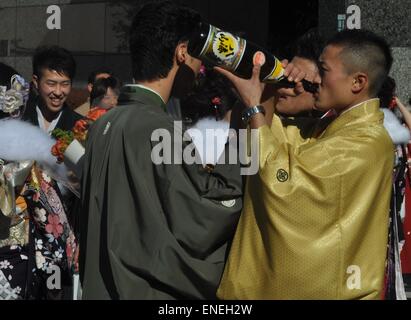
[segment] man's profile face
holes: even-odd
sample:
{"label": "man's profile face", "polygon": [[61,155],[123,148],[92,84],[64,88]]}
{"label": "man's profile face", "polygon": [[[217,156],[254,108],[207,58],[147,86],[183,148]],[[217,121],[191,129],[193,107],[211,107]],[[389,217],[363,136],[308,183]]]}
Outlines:
{"label": "man's profile face", "polygon": [[187,53],[187,57],[188,56],[185,62],[186,65],[190,67],[193,71],[196,77],[199,74],[202,62],[198,59],[191,56]]}
{"label": "man's profile face", "polygon": [[43,101],[45,106],[49,112],[54,113],[61,111],[68,96],[71,90],[71,80],[66,74],[61,74],[54,70],[44,69],[41,72],[41,77],[39,78],[33,75],[33,80],[35,85],[38,90],[39,94]]}
{"label": "man's profile face", "polygon": [[[297,114],[301,112],[309,111],[313,109],[315,100],[313,94],[305,91],[301,94],[297,95],[293,88],[281,88],[277,91],[278,93],[278,101],[275,107],[276,112],[289,115],[293,115]],[[316,77],[318,76],[318,68],[316,62],[311,60],[299,57],[293,57],[292,63],[302,71],[303,71],[307,74],[311,74]]]}
{"label": "man's profile face", "polygon": [[329,45],[324,50],[319,60],[319,66],[321,78],[321,84],[318,93],[315,94],[315,108],[322,111],[325,111],[333,108],[338,111],[344,110],[350,103],[352,96],[352,90],[353,78],[347,72],[340,55],[342,48],[338,46]]}
{"label": "man's profile face", "polygon": [[194,86],[196,78],[200,71],[201,65],[201,60],[198,59],[191,56],[187,52],[184,62],[180,64],[180,65],[173,83],[172,94],[175,97],[179,98],[183,98],[190,93]]}

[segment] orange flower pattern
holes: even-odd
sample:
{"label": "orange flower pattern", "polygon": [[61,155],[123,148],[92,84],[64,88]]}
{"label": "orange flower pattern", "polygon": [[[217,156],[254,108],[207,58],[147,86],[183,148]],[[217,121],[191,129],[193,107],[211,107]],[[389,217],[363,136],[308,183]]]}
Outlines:
{"label": "orange flower pattern", "polygon": [[84,145],[87,137],[88,130],[92,123],[105,114],[105,113],[110,110],[98,107],[93,107],[89,112],[86,117],[86,118],[78,120],[73,127],[72,131],[66,131],[59,129],[53,130],[52,134],[57,140],[53,146],[51,150],[52,155],[56,157],[58,163],[64,162],[64,153],[71,142],[75,139]]}

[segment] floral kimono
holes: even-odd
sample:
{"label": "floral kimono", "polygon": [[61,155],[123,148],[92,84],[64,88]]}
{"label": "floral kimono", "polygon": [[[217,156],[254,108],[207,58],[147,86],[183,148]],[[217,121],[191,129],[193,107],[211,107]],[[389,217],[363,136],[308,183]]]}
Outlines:
{"label": "floral kimono", "polygon": [[57,183],[53,180],[36,164],[35,160],[54,175],[63,178],[62,173],[66,170],[63,166],[55,167],[55,160],[51,155],[47,157],[54,142],[50,137],[39,128],[19,120],[23,113],[29,94],[29,83],[15,73],[10,80],[10,85],[0,82],[0,300],[35,299],[57,299],[66,298],[67,290],[71,283],[70,271],[73,254],[76,248],[74,236],[67,218],[66,212]]}
{"label": "floral kimono", "polygon": [[66,215],[66,209],[61,201],[62,197],[56,182],[37,166],[33,165],[19,196],[16,201],[16,214],[21,220],[17,225],[10,227],[9,237],[0,241],[0,299],[59,299],[66,298],[67,290],[71,285],[71,268],[76,245],[75,238]]}

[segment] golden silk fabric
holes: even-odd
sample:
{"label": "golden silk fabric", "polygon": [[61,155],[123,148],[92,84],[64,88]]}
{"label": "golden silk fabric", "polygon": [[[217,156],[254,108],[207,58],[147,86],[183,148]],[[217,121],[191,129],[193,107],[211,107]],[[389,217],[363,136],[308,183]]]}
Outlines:
{"label": "golden silk fabric", "polygon": [[11,162],[6,165],[3,163],[0,164],[0,214],[4,215],[10,219],[10,225],[5,225],[0,227],[9,229],[9,236],[4,239],[0,239],[0,248],[7,246],[18,245],[23,246],[27,244],[29,240],[29,221],[26,209],[27,209],[27,205],[23,197],[15,194],[15,188],[20,189],[24,184],[33,166],[33,161],[24,161],[22,162]]}
{"label": "golden silk fabric", "polygon": [[366,102],[339,116],[318,139],[303,139],[297,135],[295,127],[283,127],[279,118],[275,116],[271,130],[266,126],[259,129],[260,149],[260,169],[257,175],[249,177],[243,210],[217,296],[222,299],[379,299],[382,293],[388,231],[388,219],[393,163],[393,145],[383,125],[383,113],[379,111],[379,101],[374,99]]}

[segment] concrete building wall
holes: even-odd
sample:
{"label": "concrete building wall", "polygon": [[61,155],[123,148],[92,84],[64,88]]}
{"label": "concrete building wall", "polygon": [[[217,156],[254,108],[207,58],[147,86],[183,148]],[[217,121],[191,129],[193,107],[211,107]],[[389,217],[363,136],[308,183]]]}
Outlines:
{"label": "concrete building wall", "polygon": [[[32,70],[31,63],[31,58],[35,48],[40,45],[60,45],[70,50],[74,55],[78,65],[75,86],[83,86],[89,73],[99,66],[108,66],[121,78],[126,82],[132,81],[131,66],[127,46],[126,31],[137,8],[142,4],[151,0],[0,0],[0,60],[13,66],[27,78],[31,77]],[[231,30],[244,31],[249,39],[264,45],[268,34],[268,0],[259,0],[257,4],[246,0],[228,0],[224,1],[206,0],[176,0],[176,2],[187,5],[199,11],[205,19],[216,25],[223,26]],[[58,5],[61,10],[61,30],[48,30],[46,23],[49,16],[46,9],[51,5]]]}
{"label": "concrete building wall", "polygon": [[[126,20],[128,7],[124,5],[117,5],[118,1],[92,0],[77,1],[71,0],[0,0],[0,19],[2,26],[0,30],[0,60],[13,66],[27,78],[32,75],[31,58],[35,48],[41,45],[59,45],[72,51],[78,65],[75,85],[83,85],[89,73],[99,66],[109,66],[122,78],[126,81],[131,81],[130,65],[128,50],[120,48],[121,34],[113,27],[119,25],[120,21]],[[61,30],[49,30],[46,25],[47,19],[51,16],[47,12],[48,5],[58,5],[61,10]]]}
{"label": "concrete building wall", "polygon": [[[126,39],[126,28],[139,5],[151,0],[0,0],[0,60],[13,66],[27,78],[31,76],[31,56],[37,46],[47,44],[61,45],[72,51],[78,64],[78,70],[75,85],[83,85],[89,72],[98,67],[104,65],[111,67],[125,81],[131,81],[131,68]],[[392,46],[395,60],[391,75],[397,80],[399,97],[407,101],[411,94],[411,84],[409,80],[411,72],[411,41],[410,26],[411,0],[319,0],[319,27],[324,35],[330,36],[338,30],[338,15],[346,13],[347,7],[351,4],[357,4],[361,10],[361,27],[370,29],[386,37]],[[252,1],[248,0],[227,0],[223,1],[207,0],[175,0],[199,11],[205,19],[218,26],[223,26],[229,30],[242,31],[248,39],[265,46],[269,33],[269,9],[269,0]],[[61,30],[49,30],[45,24],[49,15],[46,10],[49,5],[58,5],[62,10]],[[275,30],[275,32],[286,32],[283,30]]]}
{"label": "concrete building wall", "polygon": [[361,12],[361,28],[370,30],[384,37],[392,47],[394,62],[391,72],[391,76],[396,80],[397,86],[397,93],[402,101],[405,102],[409,100],[411,96],[411,25],[410,21],[411,9],[411,1],[407,0],[387,0],[383,1],[377,0],[320,0],[319,12],[320,28],[324,35],[329,36],[337,32],[338,24],[338,14],[345,14],[348,6],[354,4],[360,8]]}

